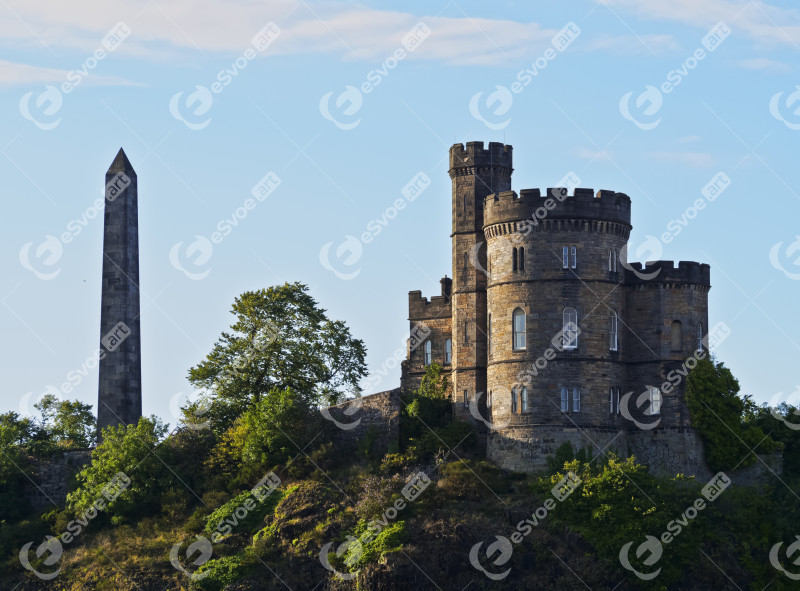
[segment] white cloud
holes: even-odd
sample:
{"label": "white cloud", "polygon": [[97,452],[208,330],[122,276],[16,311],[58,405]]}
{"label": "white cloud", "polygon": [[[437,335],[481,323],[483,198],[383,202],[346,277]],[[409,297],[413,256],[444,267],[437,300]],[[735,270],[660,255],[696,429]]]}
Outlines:
{"label": "white cloud", "polygon": [[667,2],[658,2],[651,0],[602,0],[607,6],[625,8],[646,19],[678,22],[692,26],[709,29],[721,20],[730,27],[733,35],[743,34],[755,40],[764,47],[791,45],[800,49],[800,10],[777,7],[761,1],[723,0],[671,0]]}
{"label": "white cloud", "polygon": [[[47,68],[0,60],[0,87],[7,87],[36,84],[53,84],[58,85],[66,81],[69,71],[52,68]],[[81,84],[97,86],[122,86],[133,85],[134,83],[115,76],[103,76],[92,74],[81,79]]]}
{"label": "white cloud", "polygon": [[672,35],[663,34],[661,35],[621,35],[617,36],[607,35],[601,35],[593,38],[590,45],[590,50],[598,50],[625,56],[636,55],[661,55],[679,50],[681,46]]}
{"label": "white cloud", "polygon": [[792,72],[792,68],[788,64],[770,59],[765,57],[760,58],[756,58],[744,60],[741,60],[736,64],[745,69],[752,70],[760,70],[778,73]]}
{"label": "white cloud", "polygon": [[648,155],[657,162],[676,163],[683,164],[699,168],[706,167],[713,165],[715,161],[714,157],[708,153],[692,152],[683,152],[662,151],[658,152],[653,152]]}
{"label": "white cloud", "polygon": [[588,149],[580,145],[576,150],[576,155],[580,158],[590,160],[605,160],[612,161],[611,153],[607,151],[603,150],[601,151]]}

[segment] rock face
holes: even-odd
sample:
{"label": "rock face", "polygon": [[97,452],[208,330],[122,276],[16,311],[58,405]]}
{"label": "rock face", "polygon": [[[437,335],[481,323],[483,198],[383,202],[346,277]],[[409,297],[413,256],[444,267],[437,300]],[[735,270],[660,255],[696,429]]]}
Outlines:
{"label": "rock face", "polygon": [[101,312],[101,332],[98,403],[98,441],[103,428],[111,425],[136,423],[141,416],[141,366],[138,222],[138,194],[136,173],[124,152],[121,148],[106,174]]}

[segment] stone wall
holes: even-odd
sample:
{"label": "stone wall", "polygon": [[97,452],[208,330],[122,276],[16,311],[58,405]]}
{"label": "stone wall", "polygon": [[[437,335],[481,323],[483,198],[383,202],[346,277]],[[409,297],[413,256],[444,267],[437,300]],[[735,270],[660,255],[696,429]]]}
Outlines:
{"label": "stone wall", "polygon": [[392,390],[352,399],[335,406],[323,409],[322,414],[330,423],[328,431],[330,439],[336,447],[349,450],[357,448],[372,438],[371,449],[384,454],[389,450],[396,449],[399,444],[399,429],[401,409],[400,388]]}
{"label": "stone wall", "polygon": [[91,449],[75,450],[61,452],[53,457],[46,460],[36,460],[30,480],[26,486],[25,493],[30,502],[33,509],[37,511],[43,511],[56,505],[63,507],[74,475],[91,459]]}

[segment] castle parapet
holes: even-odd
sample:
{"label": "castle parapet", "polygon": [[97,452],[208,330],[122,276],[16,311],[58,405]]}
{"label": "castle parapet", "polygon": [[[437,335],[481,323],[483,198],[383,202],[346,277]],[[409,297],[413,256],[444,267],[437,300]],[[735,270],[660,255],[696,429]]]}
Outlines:
{"label": "castle parapet", "polygon": [[449,168],[451,177],[458,173],[474,167],[493,167],[510,175],[513,170],[512,163],[512,146],[497,142],[490,142],[486,149],[483,142],[468,142],[465,144],[455,144],[450,148],[449,157]]}
{"label": "castle parapet", "polygon": [[678,284],[695,285],[710,287],[710,268],[708,264],[691,261],[680,261],[676,269],[673,261],[660,260],[643,263],[635,262],[625,264],[625,282],[630,285],[643,284]]}
{"label": "castle parapet", "polygon": [[451,301],[449,297],[443,295],[430,297],[430,299],[422,297],[421,290],[409,291],[409,320],[419,320],[426,319],[447,318],[451,316]]}
{"label": "castle parapet", "polygon": [[571,196],[567,188],[549,188],[543,195],[539,188],[521,190],[519,194],[514,191],[507,191],[487,196],[484,203],[484,226],[500,223],[528,220],[540,221],[546,219],[579,219],[608,221],[620,223],[630,227],[631,201],[628,195],[608,190],[600,190],[595,193],[593,189],[575,188]]}

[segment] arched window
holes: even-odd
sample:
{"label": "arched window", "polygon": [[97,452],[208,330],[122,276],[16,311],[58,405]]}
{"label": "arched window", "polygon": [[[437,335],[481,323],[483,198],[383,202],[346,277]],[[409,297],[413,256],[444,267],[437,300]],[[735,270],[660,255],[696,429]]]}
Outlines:
{"label": "arched window", "polygon": [[432,361],[432,345],[430,340],[426,340],[424,348],[424,365],[430,365]]}
{"label": "arched window", "polygon": [[516,414],[517,410],[517,397],[516,388],[512,388],[511,391],[511,412]]}
{"label": "arched window", "polygon": [[445,365],[451,364],[452,360],[452,340],[448,338],[445,343],[445,356],[444,361]]}
{"label": "arched window", "polygon": [[524,247],[519,247],[518,252],[518,268],[521,272],[525,270],[525,251]]}
{"label": "arched window", "polygon": [[670,331],[671,341],[671,352],[682,352],[682,325],[680,321],[676,320],[672,322]]}
{"label": "arched window", "polygon": [[523,386],[521,390],[521,413],[528,413],[528,397],[527,388]]}
{"label": "arched window", "polygon": [[616,312],[612,310],[610,320],[610,351],[618,351],[618,317]]}
{"label": "arched window", "polygon": [[520,307],[514,310],[512,318],[512,330],[513,334],[512,339],[513,350],[524,350],[526,347],[526,322],[525,313]]}
{"label": "arched window", "polygon": [[576,349],[578,345],[578,332],[579,334],[577,311],[571,307],[563,309],[563,337],[564,349]]}
{"label": "arched window", "polygon": [[700,322],[698,322],[696,328],[697,348],[697,352],[702,352],[704,348],[703,337],[704,339],[703,328],[703,324]]}

